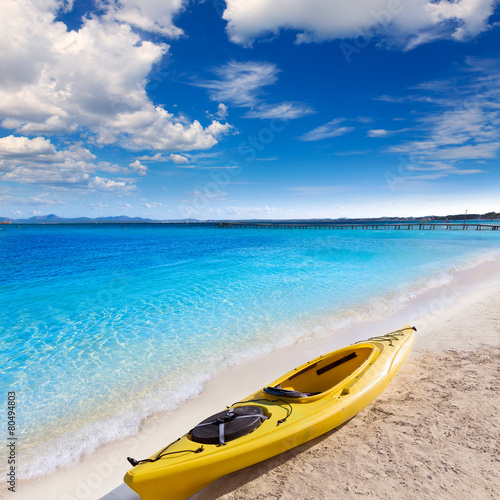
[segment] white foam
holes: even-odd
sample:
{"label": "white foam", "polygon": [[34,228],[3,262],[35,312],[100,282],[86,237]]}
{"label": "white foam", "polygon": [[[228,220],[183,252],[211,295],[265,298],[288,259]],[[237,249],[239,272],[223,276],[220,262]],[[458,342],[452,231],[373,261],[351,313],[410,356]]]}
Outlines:
{"label": "white foam", "polygon": [[132,436],[138,433],[144,419],[155,413],[173,410],[186,400],[199,396],[202,392],[206,382],[211,378],[208,374],[204,376],[198,376],[189,381],[186,385],[173,392],[160,390],[142,400],[128,405],[112,418],[86,424],[80,429],[54,439],[49,442],[23,450],[22,462],[23,466],[19,471],[18,478],[23,479],[31,479],[51,474],[59,468],[77,464],[83,456],[91,454],[101,446],[110,442]]}

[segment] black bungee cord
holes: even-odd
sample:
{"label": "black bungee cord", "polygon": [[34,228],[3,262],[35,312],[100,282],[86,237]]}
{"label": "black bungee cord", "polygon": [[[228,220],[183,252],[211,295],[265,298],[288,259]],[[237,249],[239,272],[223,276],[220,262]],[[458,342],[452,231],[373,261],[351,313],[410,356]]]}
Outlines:
{"label": "black bungee cord", "polygon": [[131,457],[126,458],[133,467],[142,463],[152,463],[157,461],[166,456],[175,454],[184,453],[199,453],[205,450],[203,446],[195,450],[181,450],[172,452],[164,453],[171,445],[179,441],[180,439],[179,437],[177,440],[171,443],[161,450],[158,454],[156,458],[152,459],[147,459],[137,460]]}

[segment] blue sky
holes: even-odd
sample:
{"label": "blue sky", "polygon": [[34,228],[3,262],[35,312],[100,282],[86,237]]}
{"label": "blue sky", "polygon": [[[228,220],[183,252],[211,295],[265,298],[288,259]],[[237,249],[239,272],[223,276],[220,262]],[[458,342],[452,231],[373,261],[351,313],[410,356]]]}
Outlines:
{"label": "blue sky", "polygon": [[500,211],[500,11],[497,0],[361,0],[345,2],[326,0],[121,0],[72,1],[68,0],[2,0],[0,70],[0,216],[21,217],[51,213],[66,217],[124,215],[165,219],[192,218],[203,219],[347,217],[402,216]]}

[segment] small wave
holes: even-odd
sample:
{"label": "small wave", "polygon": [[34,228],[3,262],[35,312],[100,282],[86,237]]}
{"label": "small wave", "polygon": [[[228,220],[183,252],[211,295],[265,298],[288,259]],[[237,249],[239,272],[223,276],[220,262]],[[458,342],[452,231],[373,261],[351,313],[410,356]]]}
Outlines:
{"label": "small wave", "polygon": [[207,375],[199,375],[188,383],[174,391],[159,390],[152,395],[132,404],[128,405],[112,418],[105,419],[87,424],[77,431],[66,434],[41,445],[31,447],[23,450],[23,466],[19,471],[18,478],[23,479],[32,479],[52,474],[60,468],[75,465],[85,456],[93,453],[100,447],[111,442],[124,439],[138,434],[145,419],[156,413],[174,410],[186,400],[197,397],[202,393],[206,383],[211,377]]}

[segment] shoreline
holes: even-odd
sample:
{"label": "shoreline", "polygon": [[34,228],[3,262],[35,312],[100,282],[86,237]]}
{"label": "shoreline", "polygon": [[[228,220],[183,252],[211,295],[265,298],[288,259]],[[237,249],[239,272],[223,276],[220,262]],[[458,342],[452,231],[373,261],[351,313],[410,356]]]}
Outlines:
{"label": "shoreline", "polygon": [[[415,324],[418,330],[414,351],[420,352],[424,339],[428,349],[440,352],[449,344],[445,339],[441,341],[426,334],[437,324],[450,320],[464,309],[500,291],[500,270],[497,261],[489,261],[471,269],[455,272],[453,282],[428,291],[405,304],[403,308],[385,318],[358,323],[334,335],[304,340],[276,350],[262,358],[230,368],[208,382],[201,396],[187,401],[174,411],[154,415],[144,421],[140,431],[136,436],[113,442],[103,446],[94,453],[83,458],[79,464],[62,469],[51,475],[25,481],[18,481],[17,496],[21,500],[35,497],[54,500],[99,500],[135,500],[140,498],[122,482],[123,475],[129,468],[126,457],[142,458],[150,455],[211,414],[251,393],[289,370],[318,355],[368,337],[389,332],[408,324]],[[216,488],[219,481],[206,490]],[[280,460],[280,456],[273,460]]]}

